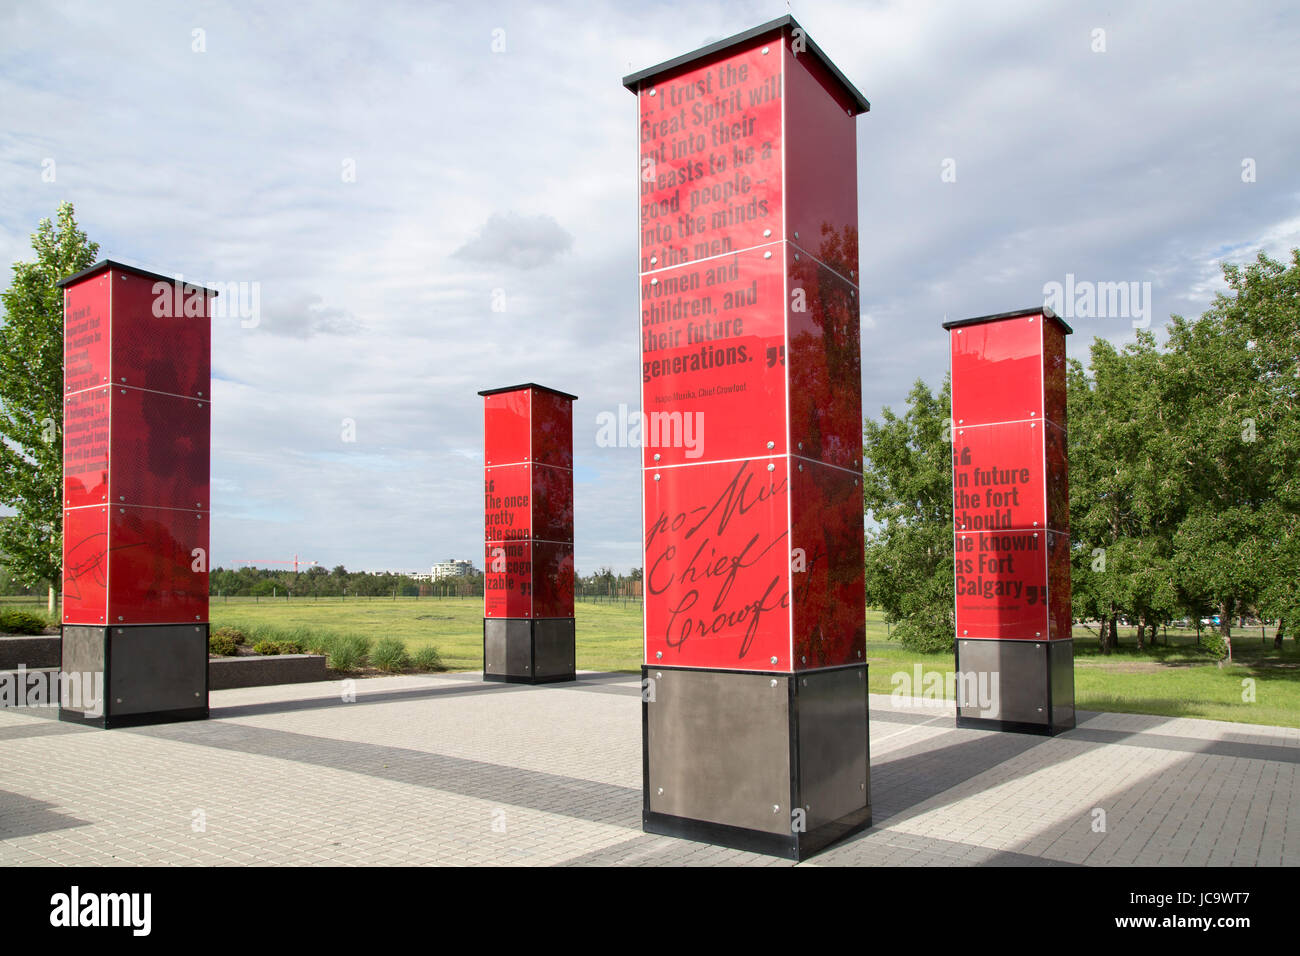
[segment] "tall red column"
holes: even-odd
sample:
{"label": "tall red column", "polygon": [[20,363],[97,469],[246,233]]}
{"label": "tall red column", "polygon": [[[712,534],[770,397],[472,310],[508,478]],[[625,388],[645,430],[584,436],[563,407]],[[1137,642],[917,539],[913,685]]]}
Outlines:
{"label": "tall red column", "polygon": [[1075,726],[1070,589],[1070,552],[1066,428],[1065,336],[1072,330],[1048,308],[1042,307],[945,323],[951,341],[956,655],[958,725],[1052,734]]}
{"label": "tall red column", "polygon": [[858,286],[856,117],[870,106],[789,16],[624,78],[638,99],[645,631],[644,754],[644,829],[798,858],[870,823],[861,482],[861,406]]}
{"label": "tall red column", "polygon": [[102,700],[64,699],[60,718],[110,727],[207,717],[210,406],[210,306],[215,292],[107,259],[58,283],[64,290],[64,417],[62,670],[69,674],[100,675]]}
{"label": "tall red column", "polygon": [[539,684],[574,679],[576,675],[576,643],[574,609],[574,551],[572,409],[576,396],[532,383],[484,391],[485,510],[484,680]]}

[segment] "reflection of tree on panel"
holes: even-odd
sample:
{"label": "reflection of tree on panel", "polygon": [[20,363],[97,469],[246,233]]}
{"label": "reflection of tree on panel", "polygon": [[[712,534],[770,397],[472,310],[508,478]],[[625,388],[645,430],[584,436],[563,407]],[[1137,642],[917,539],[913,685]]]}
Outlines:
{"label": "reflection of tree on panel", "polygon": [[848,472],[804,462],[792,483],[793,536],[792,579],[795,598],[794,635],[796,662],[810,666],[832,666],[861,661],[855,653],[864,639],[865,604],[861,555],[862,525],[859,484]]}
{"label": "reflection of tree on panel", "polygon": [[792,452],[843,467],[858,468],[861,413],[860,388],[861,369],[858,302],[851,282],[846,277],[851,269],[856,270],[857,231],[851,227],[839,232],[823,223],[823,240],[817,252],[824,265],[805,254],[789,264],[791,300],[789,304],[790,370],[790,404]]}
{"label": "reflection of tree on panel", "polygon": [[[125,623],[140,623],[157,615],[177,622],[203,617],[207,606],[208,574],[194,570],[192,550],[204,531],[199,525],[205,518],[193,512],[176,510],[145,512],[129,508],[126,513],[117,515],[113,534],[116,544],[110,549],[112,614],[123,616]],[[191,536],[184,530],[191,524],[195,526]]]}

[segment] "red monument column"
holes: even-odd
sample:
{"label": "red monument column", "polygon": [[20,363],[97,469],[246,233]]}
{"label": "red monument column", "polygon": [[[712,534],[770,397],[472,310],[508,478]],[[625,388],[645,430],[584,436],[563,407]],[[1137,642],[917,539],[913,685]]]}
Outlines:
{"label": "red monument column", "polygon": [[1065,337],[1072,330],[1046,306],[946,323],[951,343],[956,660],[958,700],[957,725],[1053,734],[1075,726],[1070,588],[1070,553],[1066,443]]}
{"label": "red monument column", "polygon": [[788,15],[624,79],[638,101],[645,634],[643,823],[646,830],[799,858],[870,824],[864,609],[857,206],[856,119],[870,105]]}
{"label": "red monument column", "polygon": [[96,676],[103,682],[100,700],[62,700],[61,719],[110,727],[207,718],[210,395],[210,306],[215,292],[107,259],[58,283],[64,289],[64,419],[62,672]]}
{"label": "red monument column", "polygon": [[484,680],[522,683],[542,683],[575,680],[572,404],[576,396],[531,383],[479,392],[484,398],[485,483],[484,487],[485,537]]}

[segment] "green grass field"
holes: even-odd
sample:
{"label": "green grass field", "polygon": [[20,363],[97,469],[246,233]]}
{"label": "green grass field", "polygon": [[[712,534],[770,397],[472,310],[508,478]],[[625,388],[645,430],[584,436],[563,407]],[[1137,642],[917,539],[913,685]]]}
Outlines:
{"label": "green grass field", "polygon": [[[1190,717],[1300,727],[1300,645],[1289,639],[1281,650],[1273,648],[1271,631],[1262,639],[1258,628],[1237,630],[1233,637],[1234,663],[1221,668],[1196,646],[1195,632],[1168,631],[1167,642],[1138,651],[1130,629],[1121,633],[1121,647],[1109,657],[1100,654],[1095,634],[1087,628],[1075,627],[1075,700],[1079,709]],[[374,639],[390,636],[402,639],[411,652],[431,643],[451,670],[472,670],[482,667],[482,598],[292,599],[214,598],[211,607],[212,626],[233,625],[321,629],[341,633],[358,633]],[[581,670],[638,672],[640,664],[642,619],[640,603],[577,603],[577,666]],[[951,674],[954,663],[951,654],[923,654],[907,650],[888,638],[888,630],[879,611],[868,611],[867,644],[870,689],[876,693],[892,693],[896,673],[911,674],[918,663],[924,673]],[[43,611],[43,604],[27,599],[4,602]],[[1249,687],[1243,681],[1253,681],[1254,702],[1242,699]]]}
{"label": "green grass field", "polygon": [[[470,670],[482,668],[483,598],[368,598],[308,600],[262,599],[256,602],[251,598],[213,599],[210,607],[211,625],[270,625],[287,628],[302,626],[340,632],[354,632],[376,639],[392,636],[404,640],[410,653],[430,643],[437,648],[445,664],[452,670]],[[576,609],[577,666],[580,670],[637,671],[642,628],[640,604],[594,604],[579,602]]]}

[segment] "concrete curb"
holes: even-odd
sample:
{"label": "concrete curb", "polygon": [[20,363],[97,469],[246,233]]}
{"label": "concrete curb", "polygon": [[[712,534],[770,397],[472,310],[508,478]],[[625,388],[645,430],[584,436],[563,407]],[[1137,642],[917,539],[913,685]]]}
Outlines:
{"label": "concrete curb", "polygon": [[[296,654],[257,657],[247,656],[209,659],[209,690],[217,690],[258,686],[324,681],[328,679],[325,655]],[[61,638],[57,635],[34,635],[30,636],[0,636],[0,672],[15,671],[21,665],[30,671],[45,668],[59,668],[61,661]]]}
{"label": "concrete curb", "polygon": [[29,669],[52,667],[57,668],[60,664],[61,654],[60,639],[59,635],[20,635],[18,636],[0,636],[0,670],[14,670],[20,665],[25,665]]}
{"label": "concrete curb", "polygon": [[325,655],[292,654],[288,655],[213,658],[209,659],[209,690],[221,690],[246,687],[324,681],[328,679]]}

